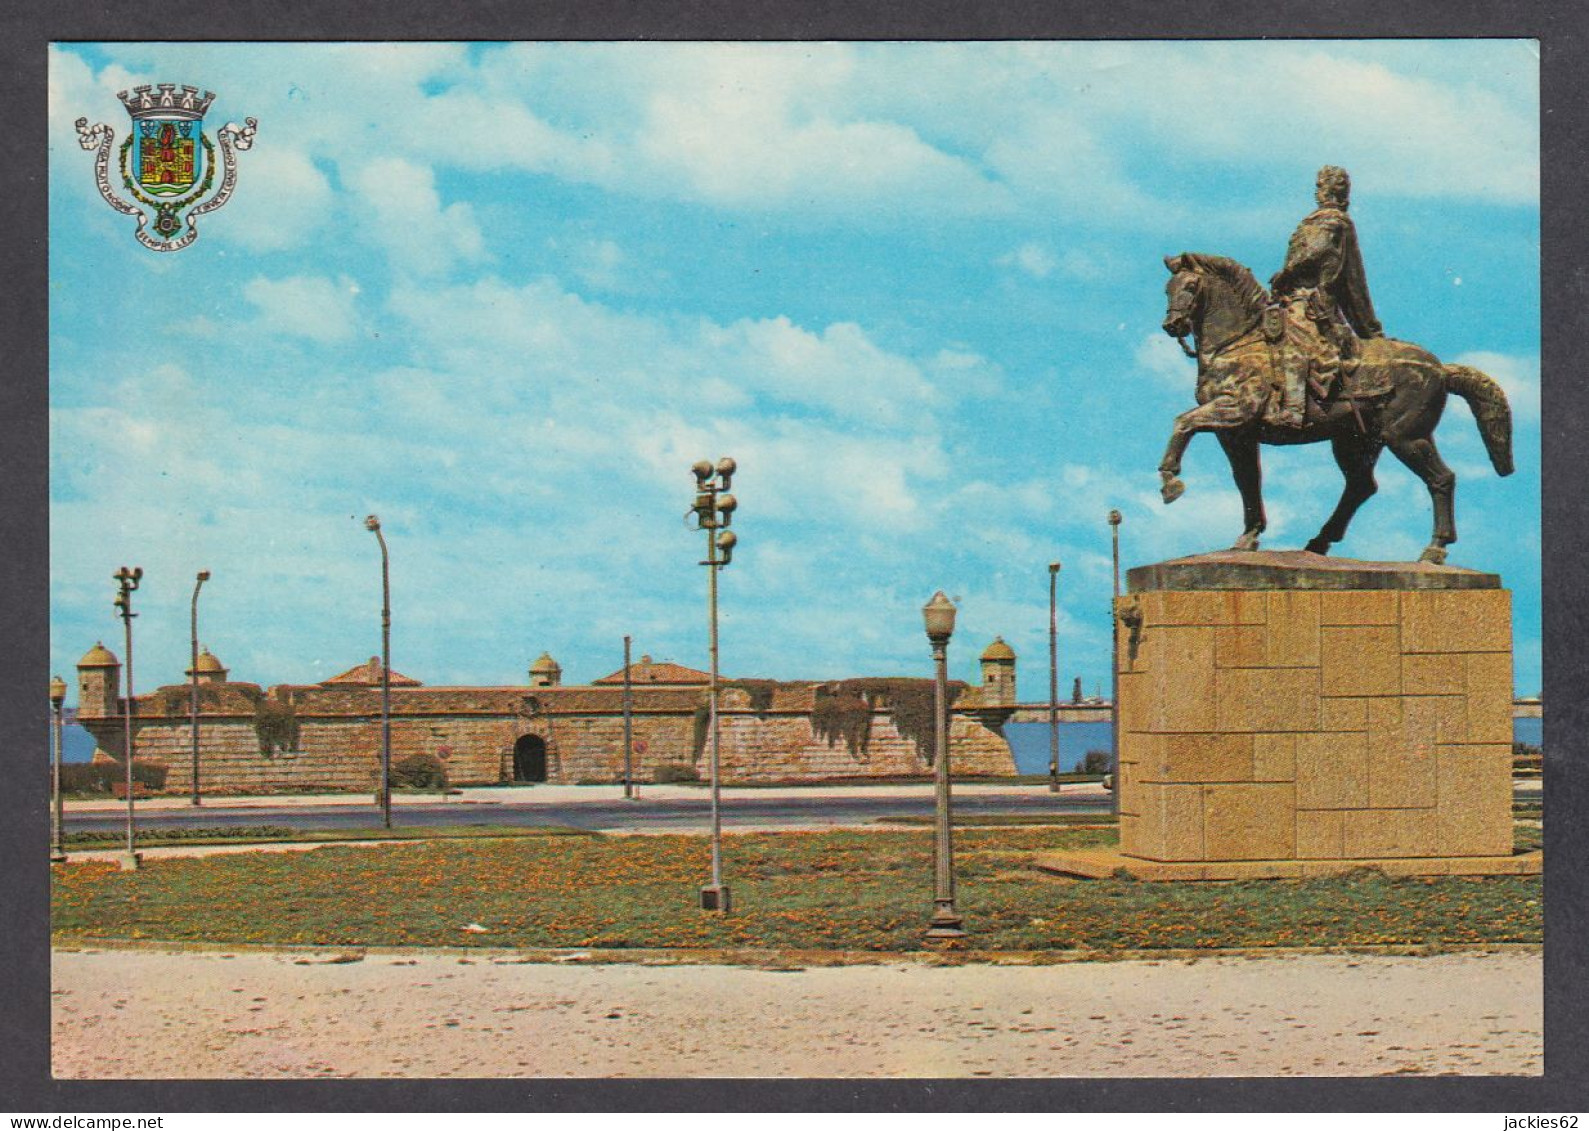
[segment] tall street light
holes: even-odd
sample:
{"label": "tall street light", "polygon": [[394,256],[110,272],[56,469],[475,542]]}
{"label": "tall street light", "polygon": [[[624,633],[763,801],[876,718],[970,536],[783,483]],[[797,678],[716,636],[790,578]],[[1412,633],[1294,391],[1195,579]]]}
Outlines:
{"label": "tall street light", "polygon": [[1050,754],[1049,766],[1050,778],[1049,790],[1056,793],[1060,791],[1059,774],[1059,760],[1057,648],[1057,580],[1062,564],[1057,560],[1049,563],[1049,651],[1050,667],[1049,700]]}
{"label": "tall street light", "polygon": [[133,770],[135,745],[134,732],[135,700],[133,678],[133,642],[131,621],[137,615],[132,610],[132,593],[138,589],[143,573],[142,567],[129,568],[122,566],[114,576],[118,584],[118,595],[113,603],[124,623],[125,630],[126,684],[124,707],[124,745],[126,800],[126,830],[125,849],[120,858],[120,866],[123,871],[137,870],[141,861],[135,849],[134,777]]}
{"label": "tall street light", "polygon": [[633,799],[633,738],[632,721],[631,636],[625,635],[623,639],[623,697],[622,701],[624,746],[624,799]]}
{"label": "tall street light", "polygon": [[952,856],[949,729],[947,676],[947,646],[954,629],[957,609],[940,590],[923,609],[925,629],[931,645],[935,668],[935,794],[936,805],[934,910],[925,936],[930,940],[949,940],[965,937],[961,917],[955,909],[955,890]]}
{"label": "tall street light", "polygon": [[51,678],[49,695],[52,706],[52,735],[51,852],[51,862],[64,862],[67,858],[64,846],[63,807],[61,788],[61,769],[63,749],[63,706],[67,690],[64,680],[57,675]]}
{"label": "tall street light", "polygon": [[731,563],[738,536],[729,529],[738,502],[729,492],[737,464],[732,458],[723,457],[715,466],[703,459],[691,466],[696,482],[696,497],[691,513],[695,516],[696,528],[706,532],[707,558],[698,564],[708,567],[709,637],[710,666],[709,691],[710,781],[711,807],[711,884],[700,891],[701,909],[725,913],[730,910],[730,890],[722,878],[720,791],[719,664],[718,627],[718,571]]}
{"label": "tall street light", "polygon": [[391,828],[391,790],[390,775],[391,753],[390,714],[390,631],[391,618],[389,577],[389,554],[378,516],[371,514],[365,520],[366,528],[375,533],[380,546],[382,567],[382,601],[381,624],[382,629],[381,716],[381,777],[379,795],[384,827]]}
{"label": "tall street light", "polygon": [[192,804],[197,807],[201,804],[200,773],[199,693],[198,659],[199,655],[197,611],[199,592],[204,582],[210,579],[211,574],[207,569],[197,572],[191,603],[191,616],[190,712]]}
{"label": "tall street light", "polygon": [[1119,620],[1118,616],[1120,588],[1119,528],[1122,521],[1121,511],[1111,508],[1106,519],[1111,529],[1113,581],[1113,597],[1111,608],[1112,635],[1110,715],[1111,733],[1110,765],[1111,769],[1111,813],[1118,817],[1120,789],[1119,772],[1119,689],[1118,672],[1119,650]]}

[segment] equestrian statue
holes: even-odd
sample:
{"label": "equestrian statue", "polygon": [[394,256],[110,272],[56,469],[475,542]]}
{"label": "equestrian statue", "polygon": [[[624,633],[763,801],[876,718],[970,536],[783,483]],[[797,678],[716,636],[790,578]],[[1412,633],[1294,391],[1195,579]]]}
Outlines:
{"label": "equestrian statue", "polygon": [[1354,224],[1348,215],[1350,183],[1346,170],[1328,165],[1317,174],[1317,209],[1301,222],[1289,241],[1285,263],[1266,290],[1245,266],[1225,257],[1188,253],[1166,257],[1168,310],[1162,326],[1198,364],[1196,407],[1176,417],[1160,471],[1163,502],[1173,503],[1186,489],[1179,476],[1186,446],[1197,432],[1212,431],[1224,449],[1243,502],[1244,530],[1232,549],[1255,551],[1266,525],[1261,486],[1260,444],[1305,444],[1328,440],[1346,482],[1334,512],[1304,549],[1322,555],[1343,538],[1355,511],[1377,490],[1373,468],[1386,447],[1427,485],[1434,508],[1433,537],[1420,560],[1443,565],[1447,546],[1457,540],[1453,503],[1456,477],[1442,459],[1432,437],[1450,391],[1464,398],[1472,409],[1492,466],[1501,477],[1512,473],[1511,412],[1503,390],[1490,376],[1470,367],[1445,364],[1419,346],[1384,336],[1371,302]]}

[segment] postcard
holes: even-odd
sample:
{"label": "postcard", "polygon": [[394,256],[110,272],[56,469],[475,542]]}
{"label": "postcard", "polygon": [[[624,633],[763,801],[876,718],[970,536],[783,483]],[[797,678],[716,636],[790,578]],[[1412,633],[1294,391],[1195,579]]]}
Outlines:
{"label": "postcard", "polygon": [[49,49],[49,343],[53,1073],[59,1080],[1537,1076],[1544,1071],[1539,43],[1533,39],[788,42],[58,42]]}

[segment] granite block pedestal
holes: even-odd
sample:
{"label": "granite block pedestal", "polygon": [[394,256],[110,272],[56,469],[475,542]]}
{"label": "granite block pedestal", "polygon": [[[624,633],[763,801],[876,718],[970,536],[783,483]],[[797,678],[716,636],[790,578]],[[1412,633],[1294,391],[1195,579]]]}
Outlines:
{"label": "granite block pedestal", "polygon": [[1474,874],[1538,872],[1541,854],[1513,854],[1512,809],[1512,675],[1510,595],[1496,575],[1422,563],[1371,563],[1296,553],[1224,552],[1133,568],[1118,609],[1120,851],[1048,854],[1038,866],[1074,875],[1106,876],[1122,868],[1140,879],[1233,879],[1319,875],[1370,866],[1395,874]]}

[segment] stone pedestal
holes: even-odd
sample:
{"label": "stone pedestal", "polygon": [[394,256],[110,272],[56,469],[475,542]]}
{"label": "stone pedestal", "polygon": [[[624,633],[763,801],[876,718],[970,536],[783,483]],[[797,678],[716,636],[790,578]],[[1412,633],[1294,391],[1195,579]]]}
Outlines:
{"label": "stone pedestal", "polygon": [[1513,855],[1511,802],[1512,684],[1510,596],[1494,574],[1423,564],[1358,562],[1303,553],[1228,552],[1133,568],[1119,606],[1120,852],[1045,861],[1057,871],[1104,876],[1121,867],[1142,879],[1224,879],[1323,874],[1369,865],[1404,875],[1538,871],[1539,854]]}

